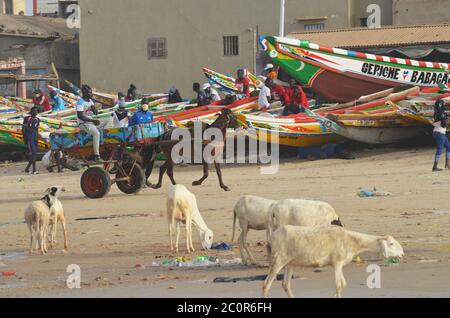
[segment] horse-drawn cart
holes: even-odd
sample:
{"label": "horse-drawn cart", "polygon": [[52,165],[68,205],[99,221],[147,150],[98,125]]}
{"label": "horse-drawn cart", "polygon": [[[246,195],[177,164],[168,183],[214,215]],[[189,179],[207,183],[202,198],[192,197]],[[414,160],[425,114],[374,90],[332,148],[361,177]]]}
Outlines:
{"label": "horse-drawn cart", "polygon": [[108,129],[101,131],[100,144],[100,152],[102,161],[98,162],[91,162],[84,159],[89,155],[93,153],[92,136],[82,132],[70,133],[54,133],[50,135],[51,145],[53,151],[61,151],[70,156],[82,159],[83,165],[87,168],[82,175],[80,183],[83,193],[88,197],[94,199],[101,198],[107,195],[110,190],[112,184],[116,183],[120,191],[127,194],[131,194],[139,192],[145,186],[145,176],[143,168],[140,164],[139,155],[144,147],[155,144],[164,131],[164,125],[161,123],[152,123],[123,128],[118,128]]}

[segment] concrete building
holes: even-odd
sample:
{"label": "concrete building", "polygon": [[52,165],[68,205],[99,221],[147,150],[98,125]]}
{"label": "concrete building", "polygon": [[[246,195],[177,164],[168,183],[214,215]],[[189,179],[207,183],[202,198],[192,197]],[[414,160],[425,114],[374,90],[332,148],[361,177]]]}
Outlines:
{"label": "concrete building", "polygon": [[445,23],[450,23],[450,0],[393,0],[393,21],[394,25],[428,24]]}
{"label": "concrete building", "polygon": [[[11,16],[4,15],[0,17],[0,60],[7,60],[11,58],[23,58],[26,62],[26,75],[40,75],[53,73],[52,64],[54,64],[61,80],[69,80],[75,84],[79,84],[79,45],[76,36],[76,30],[67,28],[66,23],[64,19],[59,19],[39,17]],[[0,94],[14,94],[13,87],[4,83],[0,87]],[[29,84],[27,90],[29,94],[34,89]],[[44,81],[39,88],[46,89]]]}
{"label": "concrete building", "polygon": [[6,14],[17,15],[21,14],[25,15],[27,6],[27,0],[0,0],[0,14]]}
{"label": "concrete building", "polygon": [[[125,90],[131,82],[137,84],[143,92],[164,92],[172,85],[178,86],[184,96],[192,96],[192,82],[202,82],[206,81],[200,69],[206,67],[225,73],[231,72],[235,73],[238,68],[245,67],[253,71],[257,68],[256,58],[259,47],[257,43],[257,34],[279,34],[279,0],[134,0],[132,6],[128,0],[80,0],[81,12],[80,48],[81,74],[82,81],[96,87],[101,90],[113,92]],[[439,10],[438,0],[323,0],[319,1],[301,0],[286,0],[285,23],[285,34],[295,31],[312,32],[365,26],[374,18],[381,27],[396,24],[418,24],[417,19],[432,24],[433,16],[427,17],[423,14],[429,10]],[[445,19],[449,21],[450,9],[438,15],[440,20]],[[450,0],[441,0],[447,4]],[[431,9],[429,3],[435,4]]]}
{"label": "concrete building", "polygon": [[[220,72],[234,72],[242,66],[254,70],[256,52],[259,48],[256,42],[257,34],[278,34],[279,26],[279,1],[271,0],[134,0],[132,7],[128,0],[80,0],[81,12],[80,47],[81,71],[82,81],[90,84],[101,90],[113,92],[126,89],[130,82],[136,83],[141,90],[148,92],[163,92],[175,83],[186,97],[192,95],[191,86],[194,81],[205,82],[201,67],[209,67]],[[366,7],[357,4],[356,0],[323,0],[319,1],[299,0],[286,0],[286,12],[285,29],[286,33],[298,30],[316,30],[342,28],[360,26],[361,18],[367,17]],[[391,0],[372,0],[367,2],[379,4],[383,11],[391,13]],[[391,24],[390,14],[386,14],[382,23]]]}

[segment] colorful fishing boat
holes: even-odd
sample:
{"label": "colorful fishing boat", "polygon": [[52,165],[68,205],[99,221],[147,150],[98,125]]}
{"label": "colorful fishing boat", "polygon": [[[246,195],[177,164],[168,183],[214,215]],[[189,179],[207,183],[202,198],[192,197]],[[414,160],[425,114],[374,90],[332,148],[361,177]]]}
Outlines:
{"label": "colorful fishing boat", "polygon": [[[26,146],[23,141],[23,135],[21,130],[13,130],[0,127],[0,153],[12,152],[17,151],[26,151]],[[44,151],[50,149],[49,132],[39,132],[38,146],[39,150]]]}
{"label": "colorful fishing boat", "polygon": [[336,48],[331,48],[309,42],[309,41],[268,36],[270,37],[260,37],[260,44],[271,59],[287,73],[302,84],[312,89],[315,93],[328,101],[335,102],[347,102],[362,96],[378,92],[393,87],[405,85],[412,85],[422,87],[431,87],[450,83],[450,76],[445,70],[450,67],[449,63],[439,63],[397,58],[358,52]]}
{"label": "colorful fishing boat", "polygon": [[[207,68],[203,68],[203,71],[208,80],[211,85],[217,89],[225,94],[236,94],[238,91],[235,84],[235,78],[216,72]],[[250,84],[250,91],[256,90],[262,85],[260,80],[254,75],[249,72],[248,70],[244,69],[245,73],[244,76],[249,80]]]}

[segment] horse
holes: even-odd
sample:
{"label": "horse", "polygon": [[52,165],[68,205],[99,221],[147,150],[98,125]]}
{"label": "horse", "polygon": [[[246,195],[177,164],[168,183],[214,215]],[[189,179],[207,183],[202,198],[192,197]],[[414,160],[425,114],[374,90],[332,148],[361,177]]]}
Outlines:
{"label": "horse", "polygon": [[[172,135],[175,130],[181,128],[173,128],[160,136],[156,146],[150,146],[144,149],[142,154],[143,160],[143,165],[146,169],[145,173],[146,179],[146,184],[152,188],[157,189],[161,188],[163,176],[166,171],[173,185],[176,185],[173,174],[174,161],[172,157],[172,148],[181,141],[176,140],[172,140]],[[203,136],[205,131],[210,128],[216,128],[221,131],[223,140],[220,143],[220,147],[215,147],[212,155],[216,157],[221,155],[226,143],[226,132],[227,128],[237,129],[244,126],[230,110],[226,108],[221,111],[221,112],[217,119],[210,125],[203,123],[201,128],[202,144],[202,153],[203,177],[191,184],[194,186],[200,186],[208,177],[209,163],[205,159],[203,151],[209,141],[203,140]],[[166,158],[167,158],[164,164],[160,167],[158,183],[156,185],[152,185],[148,180],[151,174],[158,149],[165,154]],[[230,188],[224,184],[220,167],[220,162],[214,161],[215,169],[218,176],[220,187],[226,191],[230,191]],[[188,129],[191,140],[191,149],[194,149],[194,127],[180,129]],[[191,150],[191,162],[193,163],[194,152]]]}

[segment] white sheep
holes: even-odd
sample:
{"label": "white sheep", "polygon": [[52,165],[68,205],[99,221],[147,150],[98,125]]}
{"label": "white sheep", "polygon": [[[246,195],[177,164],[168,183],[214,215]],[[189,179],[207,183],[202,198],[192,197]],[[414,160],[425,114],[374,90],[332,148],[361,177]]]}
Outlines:
{"label": "white sheep", "polygon": [[283,225],[311,226],[334,225],[343,226],[336,212],[332,206],[326,202],[300,199],[288,199],[279,201],[272,206],[270,212],[267,216],[267,237],[269,238],[272,233],[278,228]]}
{"label": "white sheep", "polygon": [[169,231],[171,250],[173,252],[173,241],[172,237],[175,224],[177,225],[176,242],[175,250],[178,254],[178,245],[180,230],[180,223],[186,224],[186,236],[188,253],[195,251],[192,241],[192,224],[196,225],[199,231],[202,247],[205,249],[210,249],[213,241],[213,232],[207,226],[199,212],[195,195],[188,190],[184,185],[177,185],[171,186],[167,198],[167,215],[169,226]]}
{"label": "white sheep", "polygon": [[34,253],[33,252],[33,247],[34,239],[36,239],[38,249],[42,255],[47,253],[47,242],[46,244],[49,222],[50,221],[51,209],[57,199],[54,194],[57,192],[57,188],[53,187],[47,189],[44,197],[39,200],[34,201],[29,205],[25,211],[24,216],[25,221],[29,229],[30,233],[30,254]]}
{"label": "white sheep", "polygon": [[342,290],[346,287],[346,283],[343,273],[343,267],[348,264],[353,260],[354,256],[366,251],[380,252],[385,258],[396,257],[400,258],[404,256],[403,248],[392,236],[375,236],[355,232],[336,226],[308,227],[291,226],[283,226],[274,232],[270,239],[269,246],[272,252],[269,273],[263,284],[263,297],[267,297],[271,286],[278,272],[284,268],[285,270],[284,274],[283,287],[290,298],[294,297],[291,290],[291,280],[294,268],[299,266],[310,267],[320,267],[328,265],[332,265],[335,271],[336,293],[336,297],[341,298]]}
{"label": "white sheep", "polygon": [[233,211],[234,218],[233,219],[233,229],[231,242],[234,242],[236,219],[238,219],[241,230],[241,233],[238,240],[240,247],[241,257],[244,264],[248,264],[248,257],[254,265],[255,260],[247,245],[247,237],[249,229],[256,230],[266,230],[267,228],[266,222],[267,216],[270,211],[271,205],[275,203],[276,201],[263,198],[251,195],[245,195],[240,198],[235,205]]}
{"label": "white sheep", "polygon": [[50,243],[52,247],[56,245],[57,223],[59,222],[62,227],[64,238],[64,251],[67,251],[68,247],[67,234],[66,228],[65,217],[63,206],[61,202],[58,197],[63,191],[64,193],[66,188],[55,186],[49,189],[55,198],[54,203],[50,209],[49,229],[50,237]]}

